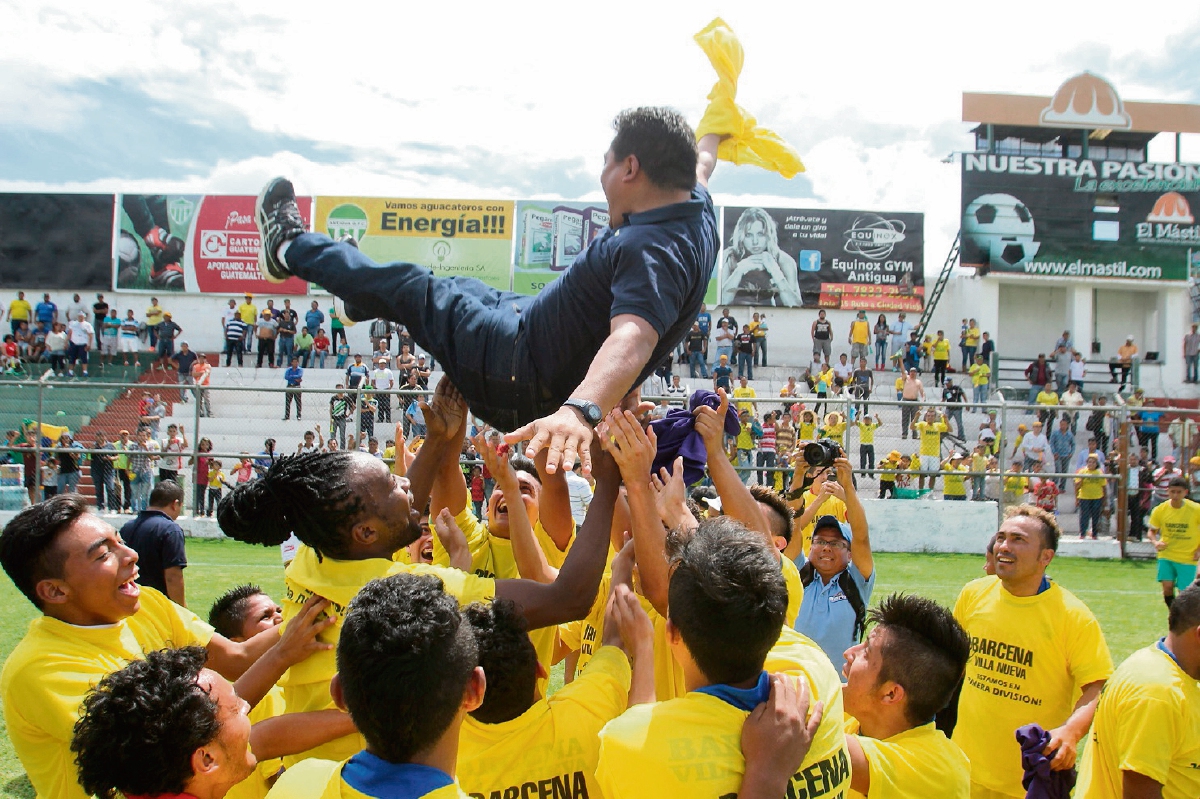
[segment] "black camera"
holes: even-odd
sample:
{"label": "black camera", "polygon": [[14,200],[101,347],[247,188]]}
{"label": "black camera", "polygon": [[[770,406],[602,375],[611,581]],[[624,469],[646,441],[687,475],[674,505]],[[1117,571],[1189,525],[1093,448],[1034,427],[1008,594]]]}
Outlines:
{"label": "black camera", "polygon": [[803,456],[806,464],[810,467],[825,467],[832,466],[835,460],[841,456],[841,446],[831,439],[822,439],[817,441],[806,444],[803,449]]}

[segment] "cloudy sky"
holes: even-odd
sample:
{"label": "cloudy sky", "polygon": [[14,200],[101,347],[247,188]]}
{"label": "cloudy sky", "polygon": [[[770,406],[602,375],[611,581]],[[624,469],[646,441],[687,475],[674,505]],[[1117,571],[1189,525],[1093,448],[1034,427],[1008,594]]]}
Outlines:
{"label": "cloudy sky", "polygon": [[[671,104],[697,121],[715,75],[690,37],[719,14],[737,31],[747,54],[738,101],[797,146],[809,171],[790,182],[755,169],[723,165],[711,185],[719,202],[926,212],[926,270],[938,269],[957,227],[958,167],[941,163],[950,152],[972,148],[969,126],[960,121],[962,91],[997,91],[1049,95],[1068,76],[1087,68],[1107,77],[1125,99],[1200,102],[1200,10],[1193,3],[1144,1],[1137,3],[1008,2],[1003,4],[678,2],[415,3],[149,2],[88,3],[0,0],[0,190],[123,191],[253,193],[273,174],[289,174],[306,193],[483,198],[600,198],[597,177],[615,111],[636,104]],[[1184,160],[1200,162],[1200,136],[1185,139]],[[1174,142],[1153,143],[1151,158],[1170,160]]]}

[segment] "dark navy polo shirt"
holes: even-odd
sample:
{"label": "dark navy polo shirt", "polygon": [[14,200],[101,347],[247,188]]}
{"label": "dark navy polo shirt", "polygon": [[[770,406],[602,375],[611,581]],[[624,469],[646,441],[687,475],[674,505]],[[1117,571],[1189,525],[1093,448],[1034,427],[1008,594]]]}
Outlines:
{"label": "dark navy polo shirt", "polygon": [[177,523],[161,511],[151,509],[140,512],[136,518],[128,522],[121,528],[120,535],[127,545],[138,553],[139,585],[152,587],[166,595],[164,569],[187,566],[183,531]]}
{"label": "dark navy polo shirt", "polygon": [[711,196],[703,186],[696,185],[689,200],[626,216],[623,224],[596,237],[558,280],[554,281],[526,307],[523,317],[527,346],[540,379],[557,381],[548,387],[554,395],[569,396],[582,381],[597,351],[609,335],[611,318],[623,314],[633,314],[647,321],[660,336],[656,348],[630,389],[644,381],[690,330],[705,296],[720,248],[717,221]]}

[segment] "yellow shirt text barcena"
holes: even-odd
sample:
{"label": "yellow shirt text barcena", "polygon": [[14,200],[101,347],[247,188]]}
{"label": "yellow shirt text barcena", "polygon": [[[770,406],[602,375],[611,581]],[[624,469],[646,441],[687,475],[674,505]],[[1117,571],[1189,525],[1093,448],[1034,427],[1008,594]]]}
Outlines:
{"label": "yellow shirt text barcena", "polygon": [[458,759],[457,777],[464,792],[478,799],[501,799],[506,796],[539,795],[539,785],[551,785],[553,796],[574,797],[600,796],[594,777],[599,747],[598,735],[603,726],[626,710],[631,674],[629,658],[618,647],[606,646],[597,651],[581,675],[547,699],[540,700],[519,717],[503,723],[484,724],[468,716],[461,729]]}
{"label": "yellow shirt text barcena", "polygon": [[[595,777],[607,799],[635,799],[642,797],[681,799],[709,799],[738,793],[746,765],[740,747],[741,728],[749,712],[706,692],[693,691],[673,700],[632,707],[601,730],[599,763]],[[850,785],[850,763],[845,741],[840,679],[820,647],[804,636],[786,627],[765,661],[765,671],[805,676],[812,690],[812,701],[825,701],[825,713],[810,750],[789,786],[788,795],[808,799],[841,797]]]}
{"label": "yellow shirt text barcena", "polygon": [[1167,501],[1159,505],[1150,514],[1149,526],[1158,530],[1162,539],[1166,543],[1167,547],[1158,553],[1158,558],[1191,565],[1196,562],[1193,554],[1200,545],[1200,504],[1185,498],[1182,508],[1174,509]]}
{"label": "yellow shirt text barcena", "polygon": [[967,583],[957,599],[953,613],[970,637],[971,651],[959,704],[959,720],[952,737],[971,761],[971,781],[991,790],[1014,796],[1024,796],[1020,748],[1013,734],[1020,726],[1036,722],[1048,730],[1059,726],[1069,717],[1083,685],[1108,678],[1113,672],[1111,658],[1097,619],[1081,601],[1055,583],[1036,596],[1016,597],[1006,591],[997,577],[990,576]]}
{"label": "yellow shirt text barcena", "polygon": [[1163,785],[1162,799],[1194,799],[1200,795],[1200,686],[1156,645],[1134,652],[1115,672],[1104,688],[1090,734],[1084,747],[1076,796],[1092,799],[1121,799],[1123,792],[1121,772],[1128,770],[1144,775]]}
{"label": "yellow shirt text barcena", "polygon": [[[296,616],[306,601],[316,594],[331,601],[326,613],[338,618],[338,623],[321,633],[318,640],[334,645],[333,649],[317,652],[290,668],[279,682],[283,689],[287,713],[332,709],[334,704],[329,691],[330,681],[336,672],[336,644],[340,636],[341,624],[350,603],[362,587],[374,579],[400,573],[431,574],[442,580],[446,593],[456,597],[461,605],[492,600],[495,594],[495,581],[454,569],[424,564],[408,564],[380,558],[360,560],[317,559],[316,552],[302,544],[285,572],[285,591],[282,604],[284,625]],[[365,746],[361,735],[353,734],[335,740],[300,755],[284,758],[289,767],[304,758],[347,759]]]}
{"label": "yellow shirt text barcena", "polygon": [[8,658],[0,675],[0,686],[8,735],[40,799],[83,799],[87,796],[77,782],[75,763],[70,744],[82,699],[102,678],[143,657],[145,652],[166,648],[207,645],[214,631],[193,613],[173,603],[156,590],[142,586],[138,612],[116,624],[92,627],[74,626],[46,616],[36,618]]}
{"label": "yellow shirt text barcena", "polygon": [[[268,794],[269,799],[379,799],[353,788],[341,777],[345,762],[316,759],[308,759],[286,770]],[[410,794],[411,799],[469,799],[456,782],[437,789],[419,793],[414,791]],[[394,791],[402,786],[390,786]]]}
{"label": "yellow shirt text barcena", "polygon": [[[962,750],[931,722],[882,740],[856,735],[868,763],[870,780],[869,794],[864,795],[853,790],[848,791],[848,799],[926,799],[933,796],[942,799],[970,799],[970,763]],[[847,723],[847,733],[857,732],[857,720]]]}

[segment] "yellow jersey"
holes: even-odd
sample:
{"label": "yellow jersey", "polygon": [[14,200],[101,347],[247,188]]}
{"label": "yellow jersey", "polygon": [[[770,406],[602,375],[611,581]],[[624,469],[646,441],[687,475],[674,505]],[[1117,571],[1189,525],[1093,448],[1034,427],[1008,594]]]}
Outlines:
{"label": "yellow jersey", "polygon": [[845,732],[855,735],[868,762],[869,788],[865,795],[851,789],[847,793],[848,799],[924,799],[931,797],[950,799],[970,799],[970,764],[965,754],[938,729],[933,722],[907,730],[883,740],[857,735],[858,721],[848,718]]}
{"label": "yellow jersey", "polygon": [[1122,799],[1122,771],[1132,771],[1163,784],[1163,799],[1194,799],[1200,795],[1200,685],[1186,673],[1160,644],[1144,648],[1132,654],[1115,672],[1103,690],[1089,736],[1083,748],[1076,796],[1091,799]]}
{"label": "yellow jersey", "polygon": [[[813,535],[813,529],[816,519],[824,515],[834,515],[839,521],[846,522],[846,507],[844,501],[837,497],[831,495],[826,498],[814,518],[801,530],[802,548],[806,557],[808,556]],[[801,496],[803,507],[807,508],[815,499],[815,495],[806,489]]]}
{"label": "yellow jersey", "polygon": [[[226,794],[225,799],[263,799],[270,789],[271,781],[279,772],[283,765],[282,757],[268,760],[259,760],[253,772],[244,780],[231,788]],[[275,685],[267,694],[249,713],[249,720],[252,725],[273,717],[281,715],[285,712],[285,706],[282,689],[279,685]]]}
{"label": "yellow jersey", "polygon": [[856,344],[865,345],[869,343],[870,327],[869,321],[857,318],[851,322],[850,338],[852,344]]}
{"label": "yellow jersey", "polygon": [[934,360],[949,360],[950,354],[950,342],[945,338],[935,340],[932,345],[932,355]]}
{"label": "yellow jersey", "polygon": [[[471,799],[459,787],[455,780],[436,768],[411,764],[389,764],[364,751],[343,762],[315,759],[306,760],[290,768],[282,774],[268,794],[271,799],[381,799],[388,797],[404,796],[408,799]],[[364,791],[353,787],[351,783],[359,785]],[[348,781],[347,773],[354,775]]]}
{"label": "yellow jersey", "polygon": [[524,714],[505,722],[486,725],[468,716],[461,727],[456,775],[463,790],[471,796],[519,796],[523,790],[537,796],[538,784],[560,784],[565,788],[561,796],[600,796],[595,776],[599,747],[599,731],[610,721],[623,713],[627,707],[631,675],[629,658],[618,647],[602,646],[593,656],[582,674],[549,697],[535,702]]}
{"label": "yellow jersey", "polygon": [[801,422],[798,425],[798,441],[812,441],[815,437],[817,427],[815,423]]}
{"label": "yellow jersey", "polygon": [[243,303],[237,307],[237,313],[242,322],[251,325],[256,323],[258,316],[258,311],[255,305],[248,303]]}
{"label": "yellow jersey", "polygon": [[1080,476],[1075,478],[1078,498],[1082,500],[1096,500],[1104,498],[1106,481],[1103,473],[1098,469],[1082,468],[1075,473]]}
{"label": "yellow jersey", "polygon": [[844,447],[844,439],[846,428],[846,422],[839,422],[838,424],[822,429],[822,436]]}
{"label": "yellow jersey", "polygon": [[15,299],[9,303],[9,313],[10,321],[30,321],[31,317],[32,307],[28,301],[23,299]]}
{"label": "yellow jersey", "polygon": [[981,336],[979,328],[975,327],[971,327],[966,331],[964,339],[964,345],[968,347],[976,347],[978,344]]}
{"label": "yellow jersey", "polygon": [[1004,481],[1004,491],[1011,493],[1025,493],[1028,489],[1028,479],[1024,474],[1010,473],[1005,474]]}
{"label": "yellow jersey", "polygon": [[600,734],[600,749],[596,777],[604,796],[614,799],[635,799],[639,797],[682,799],[713,799],[738,793],[746,765],[740,747],[741,728],[751,709],[769,695],[768,673],[781,672],[807,678],[813,701],[825,701],[825,713],[809,751],[788,787],[788,795],[837,798],[850,787],[850,762],[845,740],[840,679],[826,656],[813,641],[786,627],[768,656],[756,688],[740,690],[725,686],[709,686],[665,702],[634,706],[604,727]]}
{"label": "yellow jersey", "polygon": [[40,799],[84,799],[88,796],[78,784],[74,754],[69,750],[82,699],[104,677],[141,658],[146,651],[187,646],[207,646],[213,634],[212,628],[186,609],[176,605],[154,589],[142,585],[138,612],[114,624],[99,626],[75,626],[47,616],[37,617],[8,657],[0,674],[0,684],[7,734]]}
{"label": "yellow jersey", "polygon": [[1168,501],[1157,506],[1150,514],[1149,526],[1158,530],[1162,540],[1166,543],[1166,548],[1156,554],[1158,558],[1185,564],[1192,564],[1196,562],[1194,554],[1200,545],[1200,504],[1184,498],[1182,507],[1174,509]]}
{"label": "yellow jersey", "polygon": [[931,422],[919,421],[912,426],[921,435],[920,441],[919,454],[923,456],[940,456],[942,435],[950,429],[947,423],[941,421]]}
{"label": "yellow jersey", "polygon": [[[757,395],[754,388],[749,386],[744,388],[739,386],[733,389],[733,396],[735,400],[755,399]],[[736,405],[739,412],[743,410],[754,412],[754,403],[747,401],[737,401]]]}
{"label": "yellow jersey", "polygon": [[968,369],[973,386],[983,386],[989,384],[991,370],[989,366],[985,364],[972,364]]}
{"label": "yellow jersey", "polygon": [[944,487],[943,492],[944,496],[966,496],[965,479],[962,473],[968,472],[969,468],[966,464],[960,464],[957,468],[948,462],[941,467],[949,473],[944,475]]}
{"label": "yellow jersey", "polygon": [[1037,404],[1045,406],[1054,406],[1058,404],[1058,394],[1053,391],[1042,391],[1037,394],[1036,400]]}
{"label": "yellow jersey", "polygon": [[1060,726],[1070,715],[1084,685],[1109,678],[1114,668],[1098,621],[1087,606],[1055,582],[1035,596],[1017,597],[1007,593],[998,577],[990,576],[967,583],[955,603],[954,615],[970,637],[971,655],[961,693],[958,722],[952,737],[971,761],[971,780],[992,791],[1023,797],[1021,751],[1013,733],[1024,724],[1037,723],[1047,730]]}
{"label": "yellow jersey", "polygon": [[[335,707],[329,692],[329,684],[336,671],[336,644],[340,637],[341,623],[354,596],[371,580],[400,573],[431,574],[442,580],[446,592],[458,599],[461,605],[492,600],[495,594],[495,580],[436,565],[402,563],[380,558],[360,560],[340,560],[327,557],[320,561],[311,547],[301,544],[285,572],[285,590],[282,604],[284,625],[296,616],[306,601],[315,595],[328,599],[330,604],[325,613],[337,617],[338,623],[321,633],[319,640],[335,648],[314,653],[288,670],[278,683],[283,689],[287,713],[316,711]],[[352,734],[324,744],[305,753],[284,758],[288,767],[305,758],[344,759],[365,747],[365,742],[359,734]]]}
{"label": "yellow jersey", "polygon": [[874,444],[875,431],[880,425],[880,423],[872,419],[860,421],[855,423],[858,431],[860,444]]}

